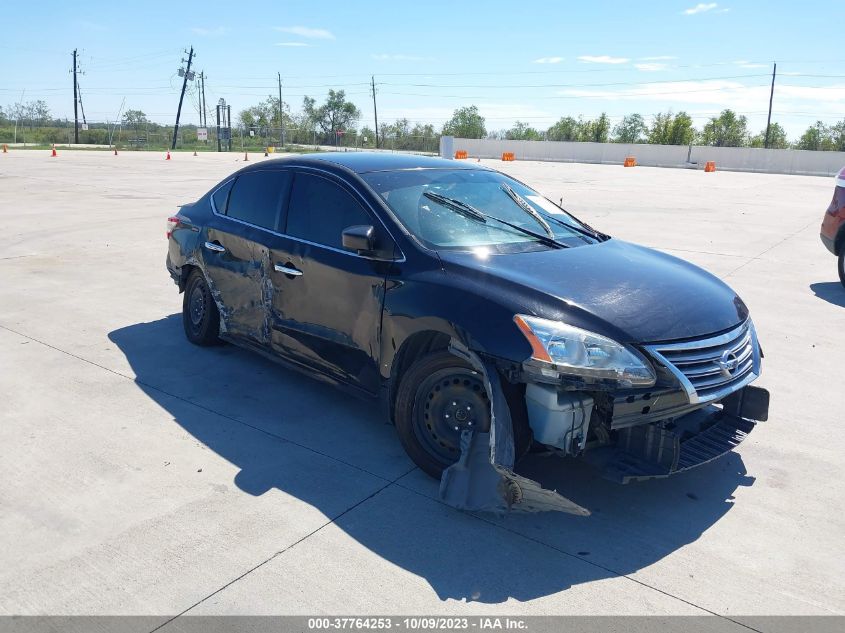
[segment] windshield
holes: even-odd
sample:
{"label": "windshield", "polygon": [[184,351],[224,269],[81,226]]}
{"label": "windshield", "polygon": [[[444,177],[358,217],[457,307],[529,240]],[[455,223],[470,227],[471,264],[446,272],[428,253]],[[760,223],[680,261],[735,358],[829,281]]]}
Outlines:
{"label": "windshield", "polygon": [[[478,249],[504,253],[554,248],[553,240],[563,246],[581,246],[599,241],[592,231],[535,191],[497,172],[478,169],[417,169],[412,170],[373,172],[361,175],[386,203],[409,232],[429,248],[436,249],[474,251]],[[478,212],[486,215],[487,219],[480,217]]]}

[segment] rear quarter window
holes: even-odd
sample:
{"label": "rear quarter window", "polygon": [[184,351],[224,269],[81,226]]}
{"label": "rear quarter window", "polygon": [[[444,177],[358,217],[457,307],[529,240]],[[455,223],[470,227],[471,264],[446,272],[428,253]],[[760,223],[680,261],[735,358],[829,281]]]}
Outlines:
{"label": "rear quarter window", "polygon": [[227,206],[229,194],[234,180],[230,180],[222,185],[212,193],[212,198],[215,211],[220,214],[225,214]]}

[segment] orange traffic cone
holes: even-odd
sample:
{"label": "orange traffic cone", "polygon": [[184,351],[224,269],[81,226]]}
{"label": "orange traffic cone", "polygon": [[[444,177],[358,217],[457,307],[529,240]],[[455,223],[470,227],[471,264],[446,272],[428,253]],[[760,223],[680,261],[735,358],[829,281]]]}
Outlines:
{"label": "orange traffic cone", "polygon": [[55,146],[55,144],[53,144],[52,147],[51,157],[57,157],[57,152]]}
{"label": "orange traffic cone", "polygon": [[8,153],[7,144],[3,144],[3,153]]}
{"label": "orange traffic cone", "polygon": [[246,161],[250,160],[248,158],[248,154],[245,150],[244,159],[242,160]]}
{"label": "orange traffic cone", "polygon": [[171,157],[169,149],[166,154],[166,160],[171,160]]}

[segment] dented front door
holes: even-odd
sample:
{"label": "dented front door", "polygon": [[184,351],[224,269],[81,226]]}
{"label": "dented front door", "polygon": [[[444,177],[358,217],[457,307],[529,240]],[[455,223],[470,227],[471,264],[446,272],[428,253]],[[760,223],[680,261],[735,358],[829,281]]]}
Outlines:
{"label": "dented front door", "polygon": [[270,277],[273,289],[272,312],[272,346],[277,352],[328,375],[337,380],[376,394],[380,385],[378,362],[381,318],[387,263],[367,258],[342,248],[341,233],[347,226],[378,223],[353,191],[338,180],[306,171],[296,171],[292,187],[284,235],[275,241],[270,250]]}

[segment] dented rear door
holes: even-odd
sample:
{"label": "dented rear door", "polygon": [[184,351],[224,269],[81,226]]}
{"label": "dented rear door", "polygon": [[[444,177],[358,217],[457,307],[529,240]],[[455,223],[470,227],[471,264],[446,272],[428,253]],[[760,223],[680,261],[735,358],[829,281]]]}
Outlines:
{"label": "dented rear door", "polygon": [[246,172],[239,175],[233,186],[225,209],[218,208],[208,226],[201,249],[205,271],[221,315],[221,326],[226,334],[262,347],[269,347],[269,315],[268,306],[272,299],[271,289],[268,284],[268,243],[274,232],[278,230],[282,206],[286,202],[291,176],[286,170],[267,169]]}

